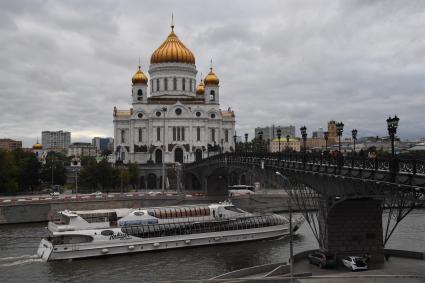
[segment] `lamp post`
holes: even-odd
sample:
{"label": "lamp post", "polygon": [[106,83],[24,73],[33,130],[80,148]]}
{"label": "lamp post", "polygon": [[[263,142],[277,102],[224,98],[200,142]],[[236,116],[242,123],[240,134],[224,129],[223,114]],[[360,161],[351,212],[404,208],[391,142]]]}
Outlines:
{"label": "lamp post", "polygon": [[165,153],[166,149],[165,138],[166,131],[165,127],[166,123],[166,118],[165,116],[167,109],[168,108],[164,107],[160,110],[163,112],[163,145],[162,164],[162,192],[166,191],[165,190]]}
{"label": "lamp post", "polygon": [[246,155],[248,151],[248,144],[247,146],[248,137],[248,133],[246,133],[244,134],[245,140],[245,151]]}
{"label": "lamp post", "polygon": [[307,130],[306,126],[302,126],[300,129],[302,137],[303,143],[303,151],[305,155],[306,152],[306,144],[307,134],[306,130]]}
{"label": "lamp post", "polygon": [[329,132],[327,131],[324,132],[325,146],[325,152],[327,152],[328,148],[328,146]]}
{"label": "lamp post", "polygon": [[222,155],[224,151],[224,145],[223,147],[224,141],[223,137],[221,140],[221,151]]}
{"label": "lamp post", "polygon": [[356,147],[357,133],[358,133],[357,129],[353,129],[352,132],[353,144],[354,156],[356,153]]}
{"label": "lamp post", "polygon": [[258,151],[261,152],[263,151],[263,133],[261,130],[259,133],[258,131],[259,141],[259,146]]}
{"label": "lamp post", "polygon": [[344,125],[341,120],[341,122],[336,123],[336,129],[339,142],[339,152],[341,152],[341,138],[343,131]]}
{"label": "lamp post", "polygon": [[281,136],[282,132],[280,126],[277,130],[278,142],[278,149],[279,159],[280,161],[281,150],[280,146],[281,140]]}
{"label": "lamp post", "polygon": [[288,135],[290,134],[286,135],[286,143],[287,151],[289,151],[289,143],[290,135]]}
{"label": "lamp post", "polygon": [[[289,221],[290,239],[290,277],[292,283],[293,281],[293,243],[292,214],[292,207],[291,194],[288,194]],[[280,176],[286,184],[289,190],[293,189],[287,177],[282,175],[279,171],[276,171],[276,175]]]}
{"label": "lamp post", "polygon": [[237,139],[236,130],[235,133],[233,137],[234,141],[234,151],[236,154],[236,145]]}
{"label": "lamp post", "polygon": [[394,143],[395,136],[397,132],[398,124],[400,119],[399,119],[396,114],[393,118],[389,117],[386,121],[387,121],[387,126],[389,137],[390,135],[391,142],[392,158],[396,157],[395,156]]}

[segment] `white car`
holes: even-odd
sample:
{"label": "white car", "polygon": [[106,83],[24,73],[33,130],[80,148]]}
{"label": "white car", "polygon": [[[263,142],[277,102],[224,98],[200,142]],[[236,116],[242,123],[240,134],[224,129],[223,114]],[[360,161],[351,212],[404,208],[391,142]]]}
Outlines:
{"label": "white car", "polygon": [[342,263],[348,268],[353,271],[360,270],[367,270],[368,268],[367,264],[365,262],[361,257],[354,256],[350,256],[343,259],[342,258]]}
{"label": "white car", "polygon": [[91,195],[100,196],[102,196],[102,192],[98,191],[91,193]]}
{"label": "white car", "polygon": [[49,194],[53,197],[54,196],[58,196],[61,194],[58,192],[53,192]]}

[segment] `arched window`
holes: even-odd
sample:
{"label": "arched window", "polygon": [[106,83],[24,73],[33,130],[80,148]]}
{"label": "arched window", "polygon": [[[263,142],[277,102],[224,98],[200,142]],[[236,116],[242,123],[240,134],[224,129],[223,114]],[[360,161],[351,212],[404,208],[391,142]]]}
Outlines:
{"label": "arched window", "polygon": [[215,92],[216,91],[212,90],[210,92],[210,101],[215,101]]}
{"label": "arched window", "polygon": [[137,100],[139,100],[139,101],[143,99],[143,92],[140,88],[137,93]]}
{"label": "arched window", "polygon": [[177,90],[177,78],[173,78],[173,90]]}
{"label": "arched window", "polygon": [[189,85],[190,91],[191,93],[193,89],[192,88],[192,79],[189,79]]}
{"label": "arched window", "polygon": [[159,79],[156,79],[156,83],[157,81],[156,86],[156,91],[159,91],[160,89],[160,83]]}
{"label": "arched window", "polygon": [[184,77],[182,80],[182,90],[185,91],[186,89],[186,80]]}
{"label": "arched window", "polygon": [[180,148],[176,148],[174,154],[175,163],[176,162],[183,163],[183,150]]}
{"label": "arched window", "polygon": [[166,90],[167,92],[168,88],[168,79],[166,78],[164,78],[164,90]]}

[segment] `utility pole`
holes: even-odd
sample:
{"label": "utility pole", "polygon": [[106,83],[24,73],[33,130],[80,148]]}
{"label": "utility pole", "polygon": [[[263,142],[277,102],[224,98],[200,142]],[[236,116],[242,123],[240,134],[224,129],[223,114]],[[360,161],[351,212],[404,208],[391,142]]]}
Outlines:
{"label": "utility pole", "polygon": [[168,108],[164,107],[161,109],[163,113],[163,146],[162,163],[162,192],[165,192],[165,154],[166,149],[165,138],[166,132],[165,128],[166,124],[166,120],[165,116],[167,109]]}

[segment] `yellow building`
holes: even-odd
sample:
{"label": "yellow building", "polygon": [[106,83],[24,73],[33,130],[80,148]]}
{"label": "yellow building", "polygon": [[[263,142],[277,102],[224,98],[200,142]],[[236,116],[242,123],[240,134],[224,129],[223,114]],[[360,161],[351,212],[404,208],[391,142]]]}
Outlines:
{"label": "yellow building", "polygon": [[[280,150],[281,152],[288,148],[295,151],[300,151],[301,145],[300,139],[296,138],[290,138],[288,143],[286,138],[280,138]],[[273,152],[279,152],[279,140],[277,137],[270,142],[270,151]]]}

